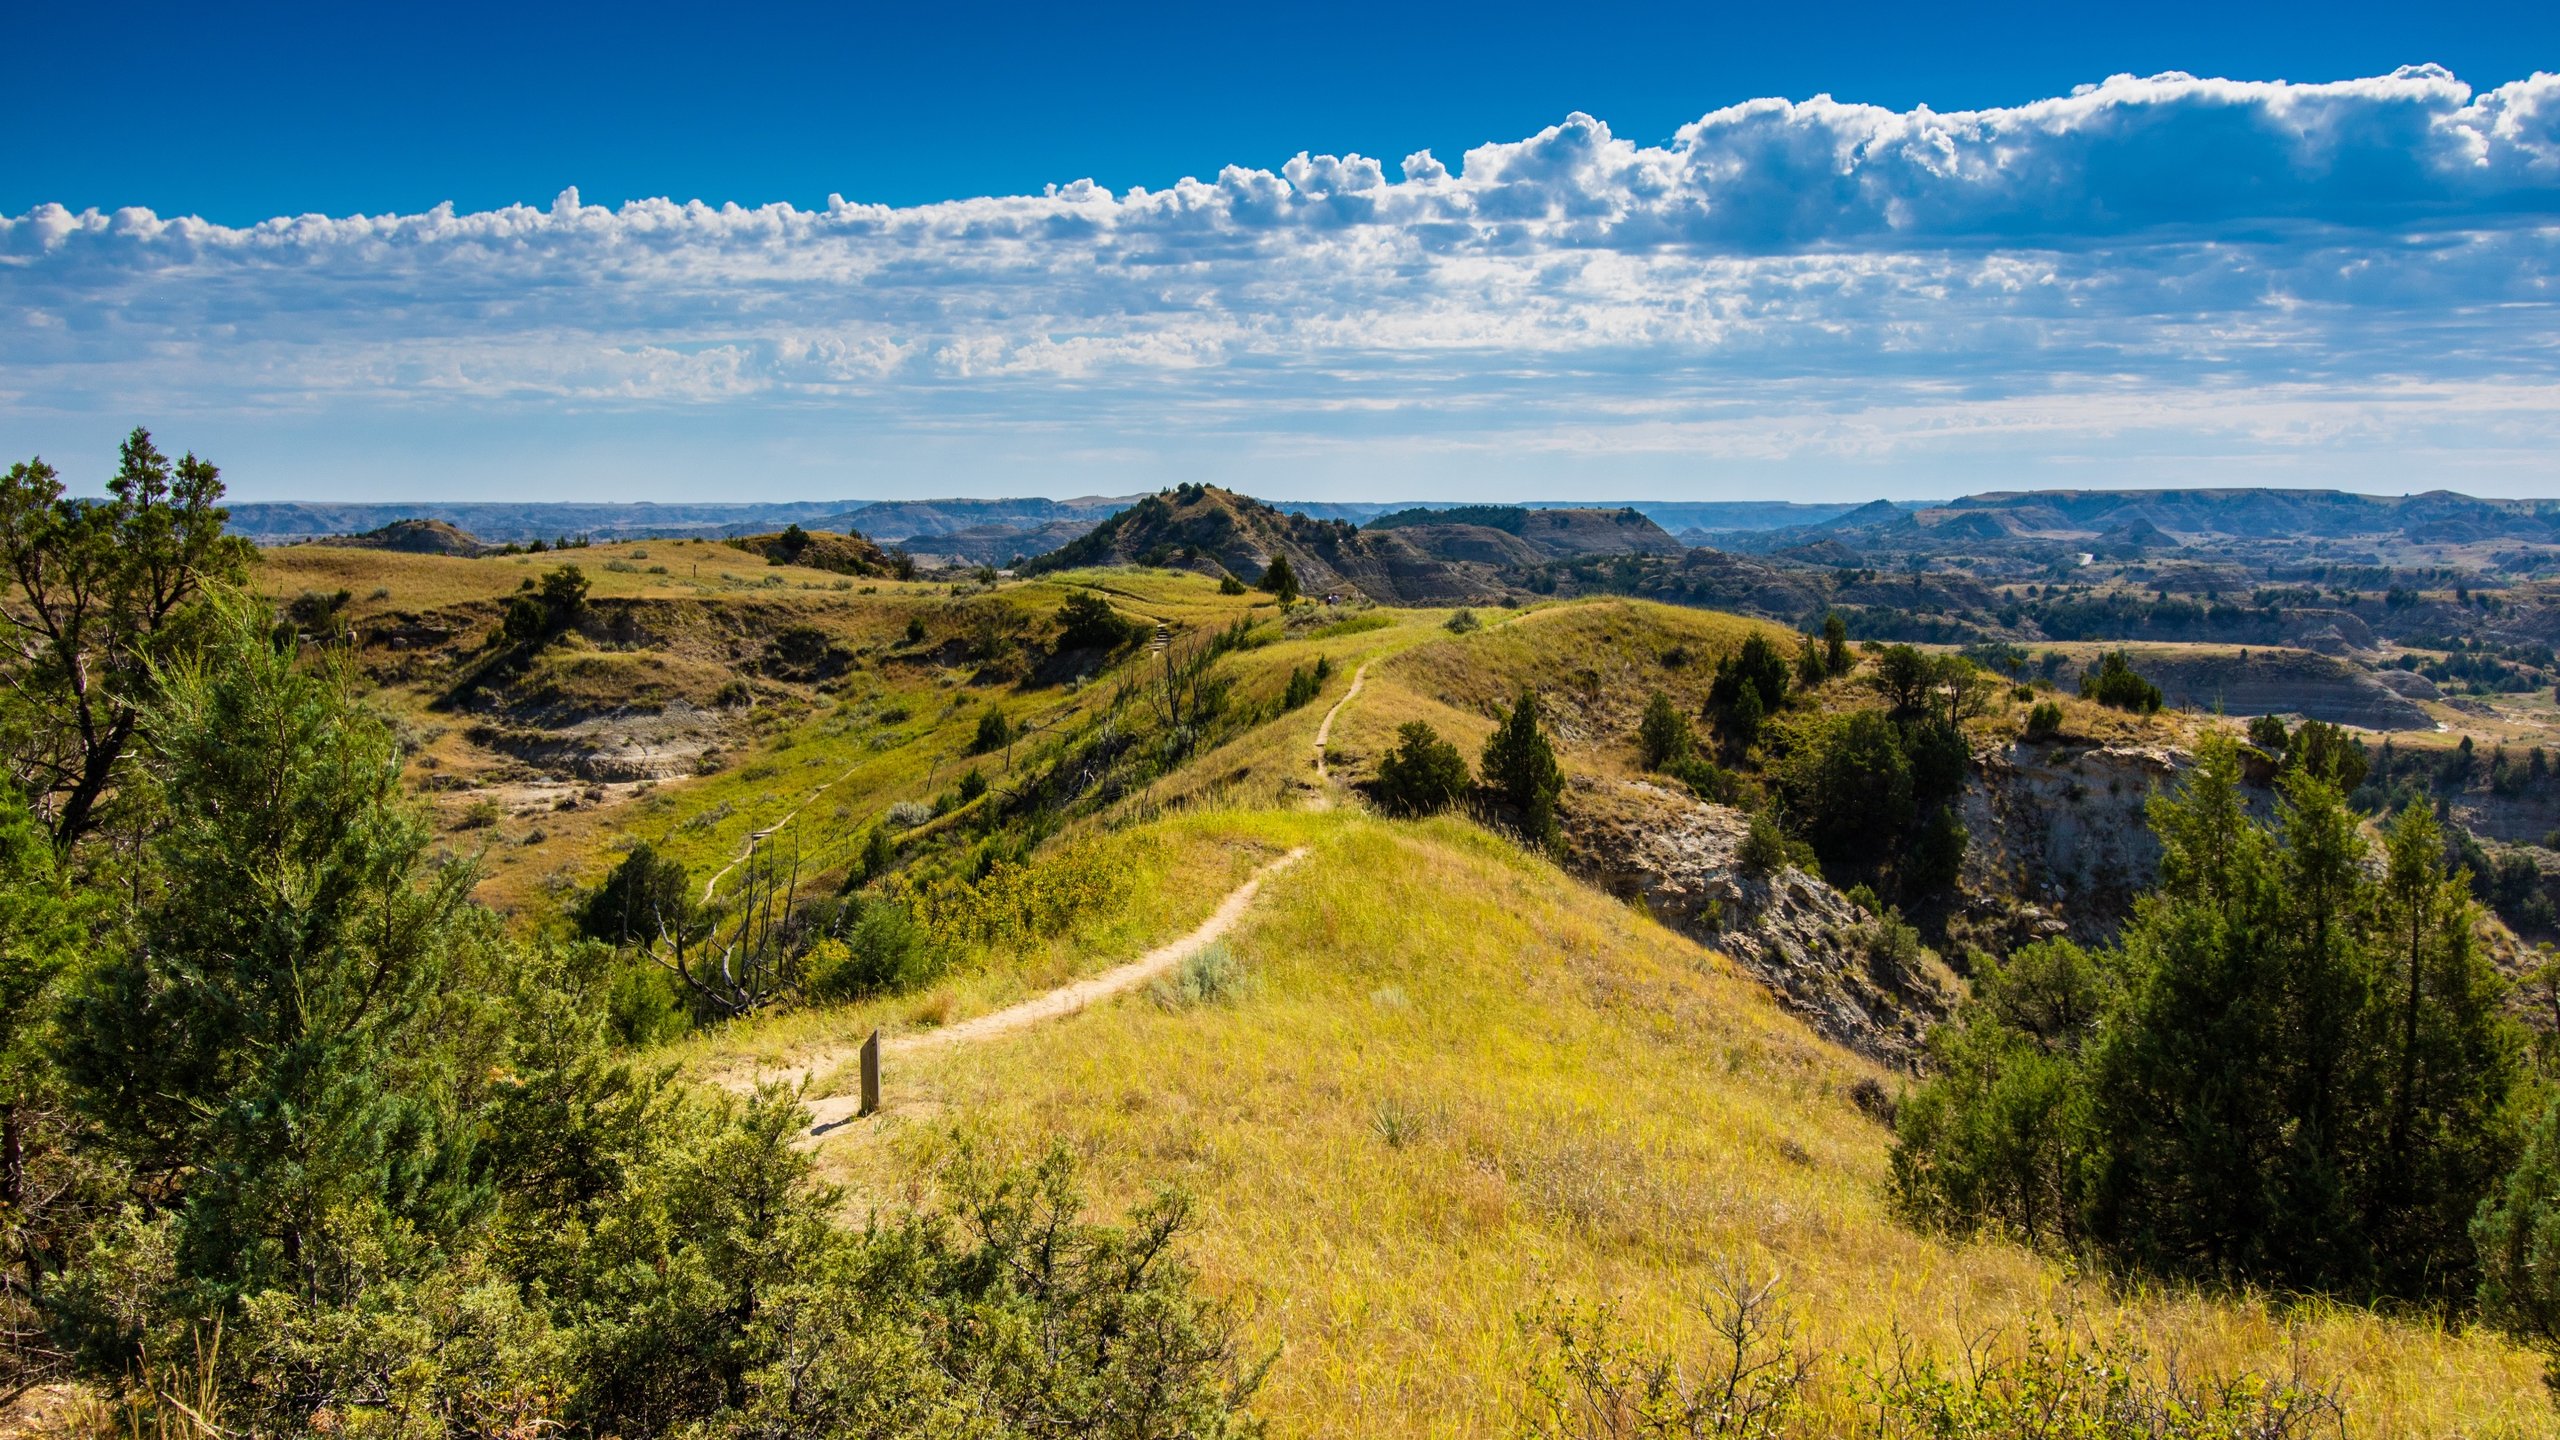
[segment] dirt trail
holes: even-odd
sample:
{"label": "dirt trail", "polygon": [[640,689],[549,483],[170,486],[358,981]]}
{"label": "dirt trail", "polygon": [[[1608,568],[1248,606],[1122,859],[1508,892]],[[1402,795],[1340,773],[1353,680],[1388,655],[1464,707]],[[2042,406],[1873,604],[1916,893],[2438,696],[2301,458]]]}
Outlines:
{"label": "dirt trail", "polygon": [[772,825],[750,833],[746,847],[730,862],[708,879],[701,902],[707,906],[714,898],[717,886],[723,878],[749,859],[757,845],[785,827],[822,794],[851,775],[862,763],[858,762],[837,777],[814,788],[801,802]]}
{"label": "dirt trail", "polygon": [[1373,661],[1365,661],[1356,668],[1346,691],[1323,716],[1313,742],[1315,769],[1319,780],[1329,780],[1326,762],[1326,751],[1332,726],[1340,712],[1359,694],[1364,682],[1366,673]]}
{"label": "dirt trail", "polygon": [[[1266,880],[1290,868],[1309,852],[1300,846],[1267,863],[1226,896],[1214,912],[1195,929],[1128,962],[1012,1005],[947,1027],[882,1039],[883,1062],[993,1039],[1050,1020],[1068,1017],[1095,1003],[1132,990],[1171,971],[1227,934],[1242,918]],[[856,1060],[860,1046],[855,1043],[834,1047],[797,1066],[734,1077],[721,1082],[734,1090],[746,1090],[758,1083],[800,1084],[826,1075]],[[857,1092],[806,1101],[814,1119],[810,1135],[821,1135],[853,1119],[860,1105]]]}

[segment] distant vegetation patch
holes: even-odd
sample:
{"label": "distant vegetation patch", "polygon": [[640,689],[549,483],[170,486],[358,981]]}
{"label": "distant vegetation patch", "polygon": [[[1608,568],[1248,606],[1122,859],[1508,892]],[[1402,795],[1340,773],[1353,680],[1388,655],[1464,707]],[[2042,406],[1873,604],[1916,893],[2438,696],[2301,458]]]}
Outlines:
{"label": "distant vegetation patch", "polygon": [[1389,513],[1373,520],[1365,527],[1374,531],[1426,525],[1472,525],[1496,529],[1517,535],[1525,532],[1530,512],[1524,507],[1470,505],[1437,510],[1419,507]]}

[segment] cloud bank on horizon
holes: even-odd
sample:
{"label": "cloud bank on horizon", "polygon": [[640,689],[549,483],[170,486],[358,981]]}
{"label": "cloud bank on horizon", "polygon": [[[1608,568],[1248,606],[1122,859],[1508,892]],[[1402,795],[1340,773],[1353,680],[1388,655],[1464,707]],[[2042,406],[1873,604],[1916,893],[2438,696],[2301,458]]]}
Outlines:
{"label": "cloud bank on horizon", "polygon": [[[744,443],[722,484],[785,493],[891,487],[1018,493],[1144,488],[1204,473],[1295,494],[1522,493],[1913,493],[2034,483],[2332,483],[2560,494],[2560,75],[2477,92],[2435,66],[2326,85],[2127,76],[2018,108],[1944,113],[1765,99],[1710,113],[1658,146],[1629,142],[1589,115],[1445,161],[1320,155],[1117,194],[1089,184],[914,207],[640,203],[350,217],[286,216],[248,227],[47,206],[0,220],[0,427],[45,439],[150,422],[184,445],[190,428],[295,437],[274,494],[368,473],[397,491],[493,429],[509,438],[487,478],[512,494],[547,475],[670,495]],[[391,436],[418,469],[367,458]]]}

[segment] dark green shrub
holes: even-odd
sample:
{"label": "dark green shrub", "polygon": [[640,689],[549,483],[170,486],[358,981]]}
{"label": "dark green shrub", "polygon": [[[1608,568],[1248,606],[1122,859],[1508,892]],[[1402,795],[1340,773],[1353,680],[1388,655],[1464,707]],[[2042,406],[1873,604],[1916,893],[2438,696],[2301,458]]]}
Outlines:
{"label": "dark green shrub", "polygon": [[1380,763],[1376,783],[1380,805],[1393,814],[1412,816],[1436,812],[1456,803],[1473,785],[1464,755],[1425,722],[1413,721],[1400,726],[1397,744]]}
{"label": "dark green shrub", "polygon": [[581,934],[616,945],[645,944],[666,936],[689,935],[695,926],[694,889],[683,865],[642,841],[617,865],[577,912]]}
{"label": "dark green shrub", "polygon": [[1777,712],[1783,706],[1789,689],[1790,665],[1779,648],[1765,635],[1756,630],[1747,637],[1737,651],[1719,658],[1708,698],[1711,709],[1730,717],[1748,705],[1756,717],[1747,728],[1756,733],[1757,719]]}
{"label": "dark green shrub", "polygon": [[1695,736],[1688,718],[1663,692],[1655,691],[1649,698],[1638,729],[1638,747],[1642,765],[1648,770],[1672,771],[1689,761],[1695,754]]}
{"label": "dark green shrub", "polygon": [[2164,703],[2163,693],[2157,685],[2146,680],[2133,670],[2123,651],[2108,651],[2103,654],[2098,666],[2084,675],[2081,686],[2082,696],[2113,708],[2145,714],[2157,712]]}
{"label": "dark green shrub", "polygon": [[2038,703],[2029,711],[2025,724],[2025,738],[2031,741],[2045,741],[2056,737],[2060,732],[2064,717],[2059,703],[2049,700]]}
{"label": "dark green shrub", "polygon": [[2283,756],[2291,739],[2288,730],[2280,715],[2267,714],[2254,717],[2248,722],[2247,733],[2250,744],[2272,756]]}
{"label": "dark green shrub", "polygon": [[1300,584],[1285,552],[1274,555],[1259,584],[1259,588],[1274,595],[1284,607],[1293,603],[1301,597]]}
{"label": "dark green shrub", "polygon": [[[1058,651],[1087,650],[1107,652],[1116,650],[1132,640],[1140,628],[1137,623],[1121,617],[1100,594],[1080,590],[1063,602],[1055,617],[1060,631],[1056,644]],[[913,633],[909,640],[921,639],[920,633]]]}
{"label": "dark green shrub", "polygon": [[1486,781],[1519,815],[1523,834],[1533,843],[1551,849],[1561,846],[1562,836],[1557,811],[1564,777],[1551,742],[1540,727],[1538,700],[1535,690],[1523,690],[1485,746],[1482,769]]}
{"label": "dark green shrub", "polygon": [[629,965],[615,973],[606,994],[606,1012],[615,1037],[625,1045],[646,1046],[681,1037],[692,1027],[692,1015],[676,979],[655,964]]}
{"label": "dark green shrub", "polygon": [[1764,810],[1751,813],[1745,837],[1737,849],[1736,862],[1746,871],[1756,874],[1773,873],[1789,863],[1789,849],[1783,832],[1773,816]]}
{"label": "dark green shrub", "polygon": [[1700,799],[1715,803],[1731,805],[1740,803],[1745,793],[1742,779],[1738,774],[1700,756],[1693,755],[1688,759],[1666,768],[1665,772],[1683,783]]}
{"label": "dark green shrub", "polygon": [[1015,729],[1000,707],[990,705],[982,714],[972,740],[970,754],[985,754],[1006,748],[1016,737]]}

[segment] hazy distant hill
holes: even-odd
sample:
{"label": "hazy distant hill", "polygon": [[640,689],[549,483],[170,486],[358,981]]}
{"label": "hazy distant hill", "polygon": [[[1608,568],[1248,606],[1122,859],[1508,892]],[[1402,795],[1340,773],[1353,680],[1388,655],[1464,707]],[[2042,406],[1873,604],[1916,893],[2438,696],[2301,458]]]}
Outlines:
{"label": "hazy distant hill", "polygon": [[440,520],[492,544],[581,536],[604,540],[700,535],[717,536],[780,530],[792,523],[813,526],[860,504],[852,500],[745,504],[658,504],[647,502],[239,502],[229,505],[231,530],[262,544],[373,532],[400,520]]}
{"label": "hazy distant hill", "polygon": [[404,553],[458,556],[475,556],[490,548],[468,532],[438,519],[402,519],[360,535],[327,538],[314,543],[353,548],[377,549]]}

